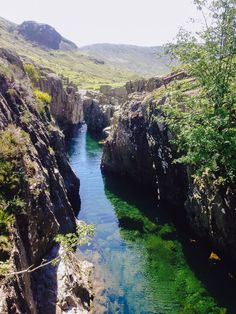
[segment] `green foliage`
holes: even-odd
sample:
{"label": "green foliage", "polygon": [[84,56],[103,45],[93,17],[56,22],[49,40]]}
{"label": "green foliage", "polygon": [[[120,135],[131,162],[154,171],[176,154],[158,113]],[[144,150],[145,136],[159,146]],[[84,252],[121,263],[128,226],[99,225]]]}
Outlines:
{"label": "green foliage", "polygon": [[3,261],[5,262],[0,261],[0,275],[7,275],[5,274],[9,273],[10,267],[11,265],[9,260],[7,261]]}
{"label": "green foliage", "polygon": [[39,113],[43,114],[46,106],[50,105],[51,101],[51,96],[47,93],[42,92],[41,90],[36,89],[35,88],[34,93],[36,100],[36,109],[37,109]]}
{"label": "green foliage", "polygon": [[92,225],[87,224],[84,222],[80,222],[77,228],[75,233],[69,233],[65,235],[59,234],[55,237],[55,241],[61,244],[63,248],[67,251],[71,251],[73,252],[76,248],[77,246],[90,245],[91,240],[95,234],[95,227]]}
{"label": "green foliage", "polygon": [[27,63],[25,64],[24,65],[24,69],[25,71],[28,75],[30,79],[34,84],[38,82],[39,78],[39,73],[38,71],[33,64]]}
{"label": "green foliage", "polygon": [[26,133],[20,129],[13,125],[9,125],[6,129],[0,132],[0,235],[8,235],[10,227],[14,220],[14,213],[21,210],[25,205],[24,201],[20,197],[21,192],[21,188],[23,177],[23,168],[21,160],[24,153],[26,149],[26,145],[28,138]]}
{"label": "green foliage", "polygon": [[0,158],[6,159],[7,160],[9,159],[13,161],[17,159],[22,156],[25,152],[29,138],[28,134],[21,129],[12,124],[8,126],[5,130],[1,131],[0,132]]}
{"label": "green foliage", "polygon": [[11,96],[15,96],[16,94],[16,90],[12,88],[9,88],[7,92],[8,95]]}
{"label": "green foliage", "polygon": [[48,105],[51,103],[51,96],[47,93],[42,92],[41,90],[35,89],[34,92],[34,94],[37,100],[42,101],[43,104]]}
{"label": "green foliage", "polygon": [[0,251],[6,251],[10,249],[10,245],[11,246],[9,242],[9,238],[7,236],[1,235],[0,236]]}
{"label": "green foliage", "polygon": [[198,8],[203,14],[205,21],[205,30],[198,34],[198,38],[182,30],[179,34],[177,44],[172,46],[172,51],[186,66],[188,73],[196,79],[200,86],[198,90],[189,95],[183,91],[172,87],[169,91],[169,103],[165,106],[164,111],[166,115],[166,121],[175,135],[173,142],[177,145],[178,150],[182,157],[175,161],[191,165],[197,177],[204,176],[213,179],[216,184],[220,184],[224,182],[232,183],[235,179],[236,171],[236,114],[235,110],[236,102],[235,82],[236,68],[236,58],[235,17],[234,1],[230,0],[221,0],[215,1],[211,0],[201,1],[194,1],[198,6]]}
{"label": "green foliage", "polygon": [[0,226],[1,234],[7,235],[5,234],[7,234],[10,227],[14,220],[14,216],[7,211],[8,204],[4,204],[5,206],[3,207],[3,201],[0,201]]}
{"label": "green foliage", "polygon": [[[75,84],[82,89],[99,89],[100,86],[109,84],[113,86],[122,86],[128,81],[138,78],[137,74],[124,70],[120,70],[108,64],[96,64],[86,55],[80,51],[53,51],[53,53],[39,47],[33,45],[22,37],[20,36],[16,41],[14,32],[9,32],[9,26],[7,21],[0,18],[0,46],[9,49],[16,51],[19,55],[28,57],[35,64],[40,64],[42,67],[47,68],[59,75],[66,77]],[[9,65],[2,67],[0,62],[0,72],[5,71],[9,72]]]}

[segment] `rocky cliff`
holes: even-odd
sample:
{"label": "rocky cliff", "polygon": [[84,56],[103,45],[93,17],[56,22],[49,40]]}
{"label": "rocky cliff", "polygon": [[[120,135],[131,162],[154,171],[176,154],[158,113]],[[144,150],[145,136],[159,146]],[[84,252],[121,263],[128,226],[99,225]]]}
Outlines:
{"label": "rocky cliff", "polygon": [[111,125],[113,118],[115,112],[129,99],[129,95],[133,95],[135,93],[151,92],[160,87],[171,82],[174,78],[181,79],[187,76],[185,72],[180,72],[182,73],[173,74],[167,77],[163,78],[156,77],[145,80],[145,79],[131,81],[127,82],[124,86],[118,87],[114,87],[107,85],[101,86],[99,91],[88,91],[82,96],[83,102],[84,119],[88,126],[88,130],[93,133],[97,134],[101,134],[103,130]]}
{"label": "rocky cliff", "polygon": [[[32,86],[19,57],[9,50],[0,49],[0,151],[1,173],[0,206],[1,217],[0,252],[1,265],[8,268],[0,274],[1,285],[0,292],[0,313],[61,313],[65,310],[71,309],[76,313],[81,312],[85,313],[89,311],[92,298],[90,281],[83,280],[84,275],[78,275],[78,266],[83,274],[83,268],[88,270],[89,265],[74,262],[78,259],[74,254],[73,263],[61,261],[60,264],[33,271],[31,270],[57,254],[60,249],[57,245],[53,248],[55,234],[60,233],[67,233],[76,229],[76,221],[75,214],[78,210],[79,198],[79,182],[69,165],[65,154],[63,134],[58,128],[50,114],[48,104],[39,103],[32,91]],[[23,269],[23,274],[14,275],[15,271],[20,273]],[[41,307],[46,301],[47,307]],[[5,251],[4,244],[9,248]],[[63,290],[66,284],[67,290]],[[44,291],[48,291],[45,297]],[[7,242],[2,240],[8,238]]]}
{"label": "rocky cliff", "polygon": [[24,36],[26,40],[33,42],[33,43],[45,48],[56,50],[76,50],[77,46],[72,42],[62,37],[54,28],[49,25],[45,24],[37,23],[33,21],[25,21],[17,27],[18,32],[23,36]]}
{"label": "rocky cliff", "polygon": [[[102,85],[99,91],[81,91],[72,83],[67,80],[44,68],[39,68],[39,79],[35,86],[41,90],[49,94],[52,98],[50,106],[50,112],[66,133],[74,127],[84,122],[86,123],[90,132],[96,135],[102,135],[104,129],[110,126],[112,122],[114,114],[129,98],[133,93],[151,92],[167,83],[173,76],[166,78],[153,78],[146,80],[129,81],[124,86],[118,87],[114,87],[107,85]],[[184,73],[180,73],[177,77],[182,78],[187,75]]]}
{"label": "rocky cliff", "polygon": [[128,95],[125,87],[120,87],[114,88],[110,86],[105,85],[100,87],[100,91],[87,91],[83,97],[83,103],[84,119],[88,127],[88,129],[91,133],[100,134],[102,133],[103,129],[107,127],[111,124],[112,120],[114,114],[127,99]]}
{"label": "rocky cliff", "polygon": [[186,174],[182,166],[174,166],[172,163],[175,154],[171,148],[169,142],[170,134],[166,125],[159,123],[157,118],[161,117],[161,113],[156,108],[158,102],[149,94],[145,92],[143,93],[135,93],[130,96],[130,100],[123,105],[114,117],[111,132],[104,146],[102,161],[101,165],[104,172],[111,172],[120,174],[123,176],[128,176],[140,183],[152,186],[156,190],[159,199],[167,200],[176,205],[180,205],[184,198],[184,191],[186,184]]}
{"label": "rocky cliff", "polygon": [[114,116],[110,135],[105,143],[101,166],[104,172],[111,172],[130,177],[134,180],[154,187],[159,198],[166,200],[173,204],[184,208],[191,228],[200,236],[212,241],[214,245],[232,258],[236,260],[236,227],[236,213],[235,209],[236,199],[236,191],[235,186],[225,186],[215,187],[209,184],[206,177],[200,182],[193,181],[191,174],[191,169],[172,163],[176,156],[175,148],[169,143],[172,136],[167,126],[162,122],[161,118],[163,114],[161,107],[164,106],[167,100],[166,86],[176,79],[182,79],[186,76],[183,72],[180,76],[173,74],[168,77],[160,79],[156,78],[148,81],[137,81],[135,84],[131,82],[127,84],[128,89],[130,92],[128,101],[124,103]]}
{"label": "rocky cliff", "polygon": [[56,120],[65,131],[77,125],[82,123],[84,121],[83,104],[82,97],[76,86],[67,80],[60,77],[50,71],[44,70],[46,69],[41,69],[40,72],[39,80],[36,85],[44,92],[48,93],[51,97],[50,112]]}
{"label": "rocky cliff", "polygon": [[204,237],[210,239],[215,246],[224,252],[224,254],[235,261],[236,259],[236,203],[236,184],[232,185],[225,185],[215,186],[205,177],[199,182],[194,181],[191,175],[191,170],[188,168],[189,176],[188,174],[189,181],[187,197],[185,204],[185,207],[190,226],[200,237]]}

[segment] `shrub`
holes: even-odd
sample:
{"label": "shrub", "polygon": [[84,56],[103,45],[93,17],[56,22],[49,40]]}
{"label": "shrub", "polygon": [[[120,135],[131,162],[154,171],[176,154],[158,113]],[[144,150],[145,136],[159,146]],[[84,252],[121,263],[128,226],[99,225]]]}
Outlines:
{"label": "shrub", "polygon": [[[193,171],[195,179],[202,177],[212,178],[213,182],[217,184],[230,183],[234,182],[236,177],[236,118],[235,111],[236,97],[235,88],[236,62],[235,17],[234,0],[195,0],[199,10],[203,13],[206,23],[206,28],[197,37],[185,31],[180,32],[176,45],[172,46],[172,51],[186,67],[188,73],[196,79],[200,85],[200,89],[198,93],[189,97],[185,97],[184,92],[180,90],[170,90],[169,104],[164,108],[166,115],[166,121],[175,135],[174,141],[182,157],[175,161],[178,162],[189,164]],[[208,22],[205,12],[207,12],[210,17]],[[200,36],[201,44],[199,42]]]}
{"label": "shrub", "polygon": [[22,161],[22,157],[26,150],[27,144],[28,136],[25,132],[13,125],[9,125],[8,128],[0,132],[0,235],[9,233],[8,232],[11,224],[13,220],[13,216],[15,212],[23,208],[25,205],[24,201],[20,198],[22,182],[24,173],[23,168]]}
{"label": "shrub", "polygon": [[34,90],[34,94],[36,98],[36,99],[42,101],[45,105],[49,105],[51,102],[51,96],[47,93],[41,91],[37,89]]}
{"label": "shrub", "polygon": [[35,88],[34,93],[36,100],[36,109],[37,109],[39,113],[44,113],[45,107],[49,105],[50,105],[51,101],[51,96],[47,93],[45,93]]}
{"label": "shrub", "polygon": [[61,244],[63,248],[67,251],[71,251],[75,250],[77,246],[90,245],[90,241],[91,241],[95,234],[95,229],[94,225],[90,225],[85,223],[81,221],[77,227],[76,232],[74,233],[69,233],[65,235],[59,234],[55,237],[55,241]]}
{"label": "shrub", "polygon": [[25,71],[28,75],[30,79],[34,84],[38,82],[39,78],[39,73],[38,71],[33,64],[27,63],[25,64],[24,65],[24,69]]}

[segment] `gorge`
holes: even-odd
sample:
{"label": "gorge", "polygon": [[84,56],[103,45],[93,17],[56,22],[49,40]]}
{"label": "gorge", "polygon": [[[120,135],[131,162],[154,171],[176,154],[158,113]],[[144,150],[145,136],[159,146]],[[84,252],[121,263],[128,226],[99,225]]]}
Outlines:
{"label": "gorge", "polygon": [[95,265],[94,293],[95,291],[94,307],[96,313],[174,313],[189,312],[189,307],[197,313],[221,313],[220,307],[227,307],[227,313],[234,313],[235,304],[234,295],[235,283],[228,277],[226,269],[219,263],[208,260],[211,248],[187,229],[183,211],[176,214],[177,207],[169,206],[164,202],[158,203],[155,191],[118,176],[111,175],[103,177],[100,170],[100,162],[102,155],[102,149],[97,140],[91,137],[86,131],[86,126],[82,126],[70,141],[68,148],[70,162],[76,174],[80,177],[81,183],[80,193],[81,199],[81,210],[79,214],[79,218],[96,225],[96,236],[90,247],[83,248],[84,257]]}
{"label": "gorge", "polygon": [[[122,56],[133,58],[135,47],[121,46],[113,48],[110,44],[103,61],[100,49],[106,49],[106,45],[96,45],[82,49],[63,37],[51,26],[30,21],[17,25],[0,18],[0,228],[0,313],[25,313],[30,314],[73,313],[214,314],[235,313],[236,270],[234,265],[236,258],[236,198],[234,173],[229,172],[233,180],[224,179],[219,165],[212,181],[208,180],[211,172],[209,166],[202,175],[196,175],[195,164],[176,162],[183,152],[176,144],[175,140],[179,135],[177,127],[174,131],[165,116],[172,117],[167,108],[181,108],[181,117],[188,114],[187,103],[202,93],[202,87],[196,77],[183,66],[168,74],[152,77],[145,72],[150,73],[150,60],[134,73],[129,70],[137,68],[140,61],[156,52],[155,48],[138,49],[139,59],[126,69],[122,66],[115,67]],[[95,227],[95,236],[91,239],[89,229]],[[233,109],[229,121],[234,123],[235,113]],[[232,149],[230,162],[234,165],[234,154]],[[226,122],[225,111],[218,110]],[[232,138],[225,138],[226,148]],[[99,53],[91,54],[97,46]],[[113,61],[116,48],[119,53]],[[111,64],[108,51],[112,51]],[[220,129],[220,139],[225,135]],[[216,117],[210,114],[210,122]],[[218,123],[224,131],[221,119]],[[160,66],[157,61],[153,70]],[[233,139],[233,128],[229,128]],[[130,55],[125,55],[130,48]]]}

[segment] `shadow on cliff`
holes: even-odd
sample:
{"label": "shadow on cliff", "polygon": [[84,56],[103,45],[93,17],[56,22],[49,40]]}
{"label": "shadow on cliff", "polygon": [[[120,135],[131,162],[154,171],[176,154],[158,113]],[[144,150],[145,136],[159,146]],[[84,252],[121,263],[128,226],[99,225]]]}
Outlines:
{"label": "shadow on cliff", "polygon": [[[58,273],[58,264],[52,265],[54,264],[50,264],[46,266],[35,271],[32,276],[36,287],[35,292],[35,299],[37,300],[38,308],[38,314],[53,314],[57,313],[57,308],[56,310],[57,305],[58,287],[58,277],[57,279]],[[47,260],[51,260],[57,257],[59,253],[59,245],[56,245],[46,257]]]}
{"label": "shadow on cliff", "polygon": [[[236,283],[231,272],[232,266],[227,262],[216,262],[209,261],[210,254],[213,249],[209,242],[195,237],[191,232],[187,226],[188,226],[183,208],[175,208],[165,202],[159,203],[155,191],[151,188],[137,184],[127,178],[122,178],[113,174],[104,176],[105,193],[117,212],[118,208],[117,199],[120,198],[129,205],[137,207],[141,213],[145,215],[150,221],[158,226],[166,224],[174,226],[176,230],[175,235],[171,234],[172,239],[176,239],[181,243],[185,259],[190,268],[198,279],[202,282],[209,294],[215,298],[218,305],[227,308],[227,313],[234,314],[236,306],[235,294],[236,288]],[[119,212],[117,216],[120,228],[128,230],[137,230],[142,233],[143,231],[143,226],[140,220],[132,222],[132,218],[128,217],[119,217]]]}

